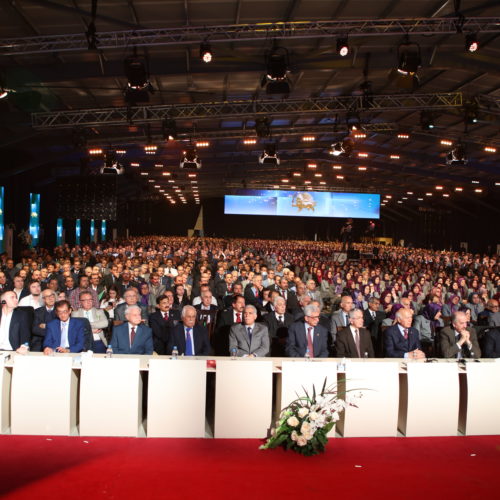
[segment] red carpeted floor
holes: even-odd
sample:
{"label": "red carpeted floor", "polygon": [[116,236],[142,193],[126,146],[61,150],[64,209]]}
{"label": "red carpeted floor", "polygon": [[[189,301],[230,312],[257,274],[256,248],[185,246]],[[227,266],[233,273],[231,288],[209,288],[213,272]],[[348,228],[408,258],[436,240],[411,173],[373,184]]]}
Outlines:
{"label": "red carpeted floor", "polygon": [[0,496],[4,499],[44,499],[55,498],[80,499],[109,498],[116,499],[191,498],[210,499],[214,498],[303,499],[309,500],[314,496],[323,495],[327,498],[414,499],[432,500],[436,498],[465,499],[484,499],[497,498],[497,476],[500,472],[500,436],[437,438],[395,438],[331,439],[324,455],[307,458],[280,449],[261,451],[257,440],[159,439],[0,436]]}

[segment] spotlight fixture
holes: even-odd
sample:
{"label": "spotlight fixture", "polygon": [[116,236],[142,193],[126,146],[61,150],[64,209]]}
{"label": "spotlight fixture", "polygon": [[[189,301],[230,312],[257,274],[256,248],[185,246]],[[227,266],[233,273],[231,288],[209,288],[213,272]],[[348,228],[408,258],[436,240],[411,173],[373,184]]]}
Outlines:
{"label": "spotlight fixture", "polygon": [[332,148],[331,152],[334,156],[338,156],[343,155],[348,157],[352,154],[354,147],[354,141],[347,137],[341,141],[332,144]]}
{"label": "spotlight fixture", "polygon": [[259,163],[269,165],[276,165],[275,166],[280,164],[280,160],[277,154],[276,149],[276,145],[273,143],[271,143],[266,145],[264,152],[260,155],[259,159]]}
{"label": "spotlight fixture", "polygon": [[346,114],[346,121],[347,127],[350,132],[354,132],[360,130],[361,130],[362,126],[361,125],[361,120],[359,114],[351,112]]}
{"label": "spotlight fixture", "polygon": [[342,57],[344,57],[348,55],[349,51],[348,38],[346,37],[339,37],[338,39],[337,37],[336,47],[337,53]]}
{"label": "spotlight fixture", "polygon": [[465,103],[464,108],[464,116],[466,124],[474,124],[478,122],[478,106],[477,102],[473,101],[470,101]]}
{"label": "spotlight fixture", "polygon": [[422,129],[425,130],[429,130],[434,129],[435,125],[434,120],[434,116],[432,112],[430,111],[425,110],[421,112],[420,117],[420,124]]}
{"label": "spotlight fixture", "polygon": [[170,118],[165,118],[162,123],[162,133],[164,140],[168,141],[177,139],[177,131],[176,124],[175,120],[174,120]]}
{"label": "spotlight fixture", "polygon": [[198,157],[196,149],[193,145],[190,144],[183,153],[181,159],[180,168],[187,169],[201,169],[201,161]]}
{"label": "spotlight fixture", "polygon": [[134,55],[127,57],[124,61],[124,70],[127,81],[127,85],[125,89],[125,98],[128,104],[133,105],[140,102],[149,102],[149,93],[154,91],[149,79],[149,74],[147,62],[145,58],[137,56],[136,52],[134,50]]}
{"label": "spotlight fixture", "polygon": [[271,134],[270,126],[270,122],[268,118],[266,117],[257,117],[255,120],[255,129],[258,137],[261,138],[269,137]]}
{"label": "spotlight fixture", "polygon": [[418,44],[407,41],[398,47],[398,63],[397,68],[392,70],[389,75],[389,78],[397,87],[412,90],[417,88],[419,82],[417,72],[421,64],[421,58],[420,47]]}
{"label": "spotlight fixture", "polygon": [[200,44],[200,58],[204,63],[208,63],[212,62],[213,58],[213,53],[211,47],[209,43],[205,41]]}
{"label": "spotlight fixture", "polygon": [[459,142],[456,147],[446,154],[446,161],[447,165],[466,165],[468,162],[468,158],[467,160],[466,155],[465,146]]}
{"label": "spotlight fixture", "polygon": [[100,170],[100,173],[103,174],[120,175],[124,174],[124,169],[123,165],[118,162],[116,158],[114,153],[108,152],[105,157],[104,163]]}
{"label": "spotlight fixture", "polygon": [[477,34],[473,33],[470,33],[466,35],[465,42],[466,51],[470,52],[472,53],[477,51],[479,47],[479,43],[477,38]]}
{"label": "spotlight fixture", "polygon": [[266,86],[266,93],[271,94],[289,94],[290,90],[290,85],[287,78],[287,74],[289,70],[289,58],[287,49],[275,45],[266,56],[266,76],[262,82],[262,87]]}

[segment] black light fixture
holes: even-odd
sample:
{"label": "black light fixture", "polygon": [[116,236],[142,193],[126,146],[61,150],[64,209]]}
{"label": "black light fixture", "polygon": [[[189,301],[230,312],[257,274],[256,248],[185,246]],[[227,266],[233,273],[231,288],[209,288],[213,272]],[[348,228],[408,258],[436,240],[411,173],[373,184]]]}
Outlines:
{"label": "black light fixture", "polygon": [[269,165],[276,165],[275,166],[280,164],[280,160],[277,154],[276,149],[276,144],[272,143],[267,144],[263,153],[259,157],[259,163]]}
{"label": "black light fixture", "polygon": [[464,116],[466,124],[474,124],[478,122],[478,106],[477,102],[473,101],[470,101],[465,103],[464,108]]}
{"label": "black light fixture", "polygon": [[180,164],[180,168],[185,169],[201,169],[201,161],[197,154],[196,148],[190,143],[183,152]]}
{"label": "black light fixture", "polygon": [[343,140],[332,144],[331,154],[335,156],[342,156],[349,157],[352,153],[354,149],[354,142],[350,137],[345,137]]}
{"label": "black light fixture", "polygon": [[359,114],[354,112],[349,112],[346,116],[346,121],[347,127],[350,132],[361,130],[362,126],[361,124],[361,120]]}
{"label": "black light fixture", "polygon": [[346,37],[338,37],[336,43],[336,50],[338,54],[342,57],[344,57],[348,55],[349,51],[348,38]]}
{"label": "black light fixture", "polygon": [[268,117],[257,117],[255,120],[255,127],[256,133],[259,138],[263,138],[268,137],[271,135],[270,124]]}
{"label": "black light fixture", "polygon": [[287,49],[279,46],[275,44],[266,56],[266,76],[262,82],[262,86],[266,88],[266,93],[271,94],[289,94],[290,90],[290,85],[287,76],[289,69],[289,57]]}
{"label": "black light fixture", "polygon": [[398,50],[398,62],[397,67],[390,72],[389,79],[394,82],[397,87],[401,88],[415,90],[418,86],[419,81],[417,72],[421,65],[421,58],[420,47],[418,44],[409,42],[408,37],[406,42],[399,45]]}
{"label": "black light fixture", "polygon": [[177,139],[177,129],[175,120],[174,120],[170,118],[165,118],[162,123],[162,133],[164,140],[168,141]]}
{"label": "black light fixture", "polygon": [[421,112],[420,117],[420,125],[423,130],[430,130],[434,129],[435,125],[434,118],[434,114],[430,111],[425,110]]}
{"label": "black light fixture", "polygon": [[123,175],[125,170],[122,164],[120,164],[116,157],[115,153],[110,151],[106,152],[104,161],[103,165],[100,169],[101,174],[119,175]]}
{"label": "black light fixture", "polygon": [[473,33],[470,33],[466,35],[465,42],[466,51],[471,52],[471,53],[476,52],[479,48],[479,44],[477,34]]}
{"label": "black light fixture", "polygon": [[459,142],[456,147],[447,153],[446,158],[446,163],[449,165],[465,165],[469,162],[466,156],[466,152],[465,147],[463,143]]}
{"label": "black light fixture", "polygon": [[125,97],[128,104],[135,104],[139,102],[149,102],[149,93],[154,91],[149,79],[149,73],[147,61],[145,58],[138,56],[135,47],[134,49],[134,54],[127,57],[124,61],[124,70],[127,81],[127,85],[125,91]]}
{"label": "black light fixture", "polygon": [[207,41],[205,41],[200,44],[200,58],[204,63],[208,63],[212,62],[213,58],[213,54],[210,43]]}

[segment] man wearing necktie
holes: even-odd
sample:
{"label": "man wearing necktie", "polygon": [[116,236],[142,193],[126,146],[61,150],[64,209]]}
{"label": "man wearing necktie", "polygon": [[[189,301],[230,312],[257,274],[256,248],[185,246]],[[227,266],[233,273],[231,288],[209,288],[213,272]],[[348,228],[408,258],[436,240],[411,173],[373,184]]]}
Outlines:
{"label": "man wearing necktie", "polygon": [[42,352],[42,346],[46,333],[46,328],[48,323],[56,318],[56,315],[54,305],[56,301],[56,294],[53,290],[45,289],[41,294],[44,302],[44,306],[35,310],[34,315],[32,331],[32,336],[30,348],[33,352]]}
{"label": "man wearing necktie", "polygon": [[92,350],[96,353],[106,353],[107,341],[104,331],[109,325],[108,319],[103,310],[98,308],[93,308],[93,301],[91,293],[87,291],[80,292],[79,300],[81,307],[72,313],[72,318],[85,318],[88,322],[87,329],[92,330],[89,334],[90,338],[88,343],[93,345]]}
{"label": "man wearing necktie", "polygon": [[269,355],[269,335],[267,326],[256,322],[257,316],[257,309],[252,305],[247,305],[244,310],[243,319],[243,323],[239,324],[235,324],[231,327],[229,337],[229,350],[237,349],[237,356],[242,357],[261,357]]}
{"label": "man wearing necktie", "polygon": [[384,357],[418,359],[425,359],[425,354],[421,349],[418,330],[412,327],[413,313],[412,309],[402,308],[397,311],[396,316],[397,324],[391,326],[384,331]]}
{"label": "man wearing necktie", "polygon": [[245,303],[253,305],[256,309],[261,310],[263,309],[262,303],[263,297],[263,293],[262,276],[259,274],[255,274],[252,279],[252,283],[247,285],[244,292]]}
{"label": "man wearing necktie", "polygon": [[174,346],[176,346],[180,355],[191,356],[206,356],[210,355],[211,348],[208,336],[208,332],[206,328],[201,325],[196,325],[197,311],[193,306],[187,305],[183,307],[181,314],[181,322],[176,325],[173,329],[168,342],[167,353],[172,352]]}
{"label": "man wearing necktie", "polygon": [[218,314],[215,331],[212,339],[215,355],[220,356],[229,356],[229,336],[231,327],[235,324],[241,324],[243,321],[243,313],[245,306],[245,298],[241,295],[237,294],[232,297],[230,308]]}
{"label": "man wearing necktie", "polygon": [[285,357],[285,346],[289,327],[293,322],[293,317],[290,313],[286,311],[286,300],[275,291],[276,296],[273,302],[273,311],[265,315],[263,319],[268,328],[271,345],[271,356],[276,357]]}
{"label": "man wearing necktie", "polygon": [[373,296],[368,299],[368,308],[363,312],[364,320],[364,327],[370,331],[373,346],[377,357],[382,357],[383,353],[382,336],[380,332],[382,322],[386,317],[386,313],[380,310],[380,300]]}
{"label": "man wearing necktie", "polygon": [[331,346],[333,351],[338,331],[349,326],[349,314],[353,307],[353,298],[349,295],[344,295],[341,299],[340,305],[340,309],[331,315],[330,329],[331,337]]}
{"label": "man wearing necktie", "polygon": [[125,311],[125,322],[113,328],[113,335],[111,341],[113,352],[117,354],[130,354],[149,355],[153,354],[153,347],[152,330],[142,322],[141,309],[138,305],[129,305]]}
{"label": "man wearing necktie", "polygon": [[373,358],[375,355],[371,339],[370,333],[367,329],[363,328],[363,311],[359,309],[355,309],[350,312],[349,318],[350,324],[349,328],[345,328],[338,332],[336,340],[336,352],[338,357],[358,358],[362,358],[366,357]]}
{"label": "man wearing necktie", "polygon": [[165,295],[163,295],[158,297],[156,301],[157,305],[157,310],[153,313],[149,315],[149,324],[152,330],[153,336],[154,352],[160,355],[165,355],[170,354],[167,350],[167,344],[172,328],[174,328],[181,319],[179,311],[171,308],[171,300]]}
{"label": "man wearing necktie", "polygon": [[85,338],[85,324],[82,319],[74,318],[70,318],[71,312],[71,306],[68,300],[62,300],[55,303],[55,307],[57,318],[47,323],[46,334],[43,345],[44,349],[43,351],[45,355],[51,355],[54,351],[62,353],[69,353],[67,352],[77,353],[84,350]]}
{"label": "man wearing necktie", "polygon": [[481,351],[475,330],[467,327],[467,317],[465,312],[459,311],[452,314],[452,325],[442,329],[439,334],[439,342],[441,353],[444,358],[455,358],[459,359],[466,358],[473,358],[477,359],[481,357]]}
{"label": "man wearing necktie", "polygon": [[316,305],[310,304],[304,307],[304,321],[295,321],[288,329],[288,336],[285,350],[288,357],[304,357],[308,349],[309,351],[309,357],[324,358],[328,357],[328,330],[319,324],[320,314],[320,308]]}

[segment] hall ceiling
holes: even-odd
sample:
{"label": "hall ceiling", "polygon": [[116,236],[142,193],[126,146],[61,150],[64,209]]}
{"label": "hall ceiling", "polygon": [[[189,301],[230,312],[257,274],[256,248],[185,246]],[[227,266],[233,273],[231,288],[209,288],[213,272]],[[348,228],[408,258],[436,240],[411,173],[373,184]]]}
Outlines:
{"label": "hall ceiling", "polygon": [[[463,196],[494,207],[500,191],[499,153],[485,151],[485,147],[500,149],[500,16],[497,1],[317,0],[229,0],[216,2],[200,0],[98,0],[94,22],[98,44],[95,51],[81,44],[92,20],[92,0],[10,0],[0,3],[0,73],[4,87],[13,91],[0,102],[0,147],[2,152],[1,177],[27,172],[39,184],[51,183],[56,177],[97,170],[103,159],[88,158],[88,148],[127,152],[118,157],[127,172],[120,181],[125,196],[183,196],[188,204],[193,202],[192,185],[198,184],[201,201],[243,188],[286,188],[377,192],[392,196],[390,204],[441,200],[453,207]],[[123,91],[127,84],[123,61],[134,52],[147,59],[153,91],[148,102],[127,110]],[[266,72],[265,58],[275,43],[289,52],[290,95],[268,95],[261,84]],[[398,47],[407,41],[419,45],[422,63],[418,71],[419,85],[415,89],[397,87],[388,77],[398,62]],[[330,155],[331,145],[347,136],[347,118],[361,121],[366,138],[356,138],[351,157]],[[196,149],[203,167],[195,172],[179,169],[180,156],[187,144],[206,141],[210,145]],[[244,139],[255,138],[255,118],[267,116],[271,125],[271,137],[258,139],[256,144],[244,144]],[[465,145],[467,165],[448,165],[444,157],[460,141]],[[267,144],[275,143],[280,165],[259,165],[258,158]],[[178,141],[165,141],[162,134],[162,118],[174,118],[178,134]],[[465,34],[478,27],[479,50],[472,54],[465,51]],[[215,59],[208,65],[199,58],[200,42],[210,41]],[[336,51],[337,36],[349,33],[349,56],[341,58]],[[421,125],[421,110],[432,110],[435,128],[424,131]],[[363,104],[360,84],[370,81],[374,103]],[[464,112],[470,106],[477,108],[477,121],[465,127]],[[145,155],[144,146],[150,143],[158,147],[155,155]],[[392,105],[387,105],[384,96],[393,97]],[[452,146],[440,144],[442,139],[452,141]],[[303,141],[306,135],[315,136],[313,141]],[[456,27],[447,31],[446,22]]]}

